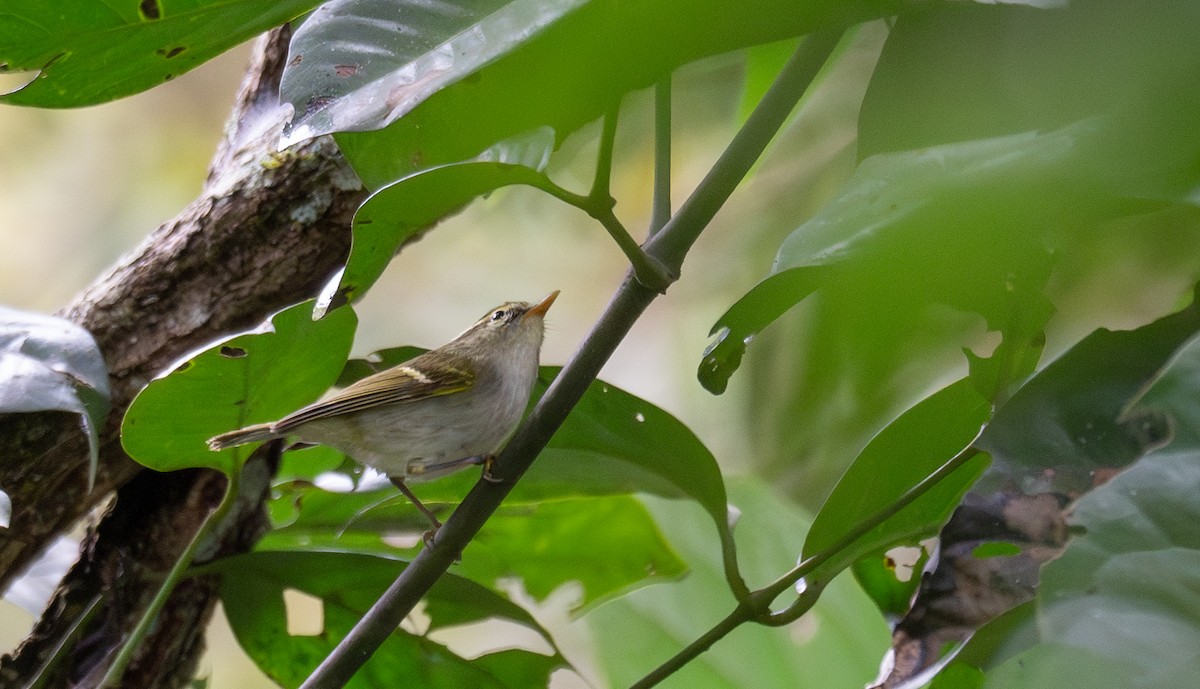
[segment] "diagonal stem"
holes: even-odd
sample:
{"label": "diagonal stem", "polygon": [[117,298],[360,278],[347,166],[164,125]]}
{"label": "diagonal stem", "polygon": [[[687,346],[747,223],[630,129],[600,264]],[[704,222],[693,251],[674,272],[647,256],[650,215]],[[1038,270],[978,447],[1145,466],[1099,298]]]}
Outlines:
{"label": "diagonal stem", "polygon": [[[501,483],[479,481],[441,529],[432,547],[423,549],[336,648],[303,684],[300,689],[333,689],[344,686],[451,565],[542,450],[641,314],[658,294],[638,281],[630,271],[593,329],[496,460],[494,473]],[[779,130],[836,44],[840,32],[821,32],[806,40],[708,174],[676,214],[645,246],[646,253],[678,273],[688,250]]]}

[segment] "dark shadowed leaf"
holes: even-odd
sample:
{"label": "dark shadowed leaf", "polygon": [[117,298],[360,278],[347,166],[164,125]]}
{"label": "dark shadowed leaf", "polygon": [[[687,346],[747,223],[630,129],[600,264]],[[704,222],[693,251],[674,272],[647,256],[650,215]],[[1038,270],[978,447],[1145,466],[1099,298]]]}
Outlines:
{"label": "dark shadowed leaf", "polygon": [[275,314],[265,330],[240,335],[212,346],[180,363],[172,372],[152,382],[136,396],[122,425],[122,443],[128,453],[140,463],[162,472],[188,467],[214,467],[228,472],[249,453],[246,447],[232,448],[218,453],[209,451],[205,440],[218,434],[252,424],[275,420],[318,398],[335,381],[347,357],[357,321],[351,308],[338,309],[319,322],[311,320],[312,302],[307,301]]}
{"label": "dark shadowed leaf", "polygon": [[[284,687],[298,687],[403,570],[405,562],[364,554],[320,552],[257,552],[220,561],[216,567],[221,579],[221,597],[238,641],[264,672]],[[552,670],[567,666],[547,633],[525,610],[479,585],[450,573],[441,578],[426,595],[424,611],[430,616],[428,632],[497,618],[510,621],[535,631],[552,648],[550,656],[526,651],[502,650],[473,661],[462,658],[431,638],[397,629],[346,686],[357,688],[378,688],[414,685],[435,688],[480,687],[510,689],[525,689],[532,677],[544,687]],[[290,635],[284,593],[292,588],[322,601],[323,629],[315,635]]]}
{"label": "dark shadowed leaf", "polygon": [[73,412],[80,415],[83,430],[88,437],[90,462],[89,481],[94,479],[98,453],[98,431],[108,414],[110,389],[105,361],[92,335],[81,327],[64,319],[19,311],[0,306],[0,413],[16,413],[52,410]]}
{"label": "dark shadowed leaf", "polygon": [[1146,457],[1108,483],[1081,499],[1074,509],[1072,522],[1084,528],[1059,559],[1044,567],[1038,598],[1038,630],[1043,641],[994,674],[1016,673],[1025,686],[1038,688],[1064,685],[1099,657],[1109,671],[1106,681],[1132,688],[1172,689],[1187,685],[1200,670],[1200,624],[1200,536],[1195,528],[1200,511],[1200,416],[1196,402],[1200,381],[1200,339],[1193,337],[1182,346],[1130,407],[1127,416],[1134,417],[1149,410],[1170,417],[1174,435],[1170,444]]}
{"label": "dark shadowed leaf", "polygon": [[0,17],[0,71],[37,71],[31,82],[19,90],[0,96],[0,102],[41,107],[75,107],[96,104],[137,93],[174,78],[266,30],[291,20],[317,4],[317,0],[251,0],[239,2],[212,0],[130,0],[123,2],[8,0]]}
{"label": "dark shadowed leaf", "polygon": [[1148,409],[1140,413],[1122,414],[1131,400],[1156,374],[1178,348],[1200,329],[1200,309],[1193,307],[1131,331],[1097,330],[1041,371],[1000,408],[976,444],[996,459],[988,481],[1006,477],[1015,478],[1020,485],[1022,476],[1038,475],[1052,468],[1056,490],[1068,494],[1084,494],[1094,485],[1093,472],[1099,468],[1124,467],[1166,439],[1171,433],[1170,423]]}

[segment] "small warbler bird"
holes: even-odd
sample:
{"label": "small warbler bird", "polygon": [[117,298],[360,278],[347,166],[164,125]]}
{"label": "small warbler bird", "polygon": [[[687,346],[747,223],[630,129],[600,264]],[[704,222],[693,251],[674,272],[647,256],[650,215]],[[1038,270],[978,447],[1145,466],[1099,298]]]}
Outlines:
{"label": "small warbler bird", "polygon": [[543,317],[560,292],[555,291],[538,303],[510,302],[494,308],[451,342],[394,367],[362,379],[328,397],[271,423],[259,424],[222,434],[207,441],[214,452],[245,443],[287,437],[332,447],[385,474],[438,529],[440,522],[404,483],[440,477],[475,464],[487,466],[521,419],[538,373],[539,355],[544,333]]}

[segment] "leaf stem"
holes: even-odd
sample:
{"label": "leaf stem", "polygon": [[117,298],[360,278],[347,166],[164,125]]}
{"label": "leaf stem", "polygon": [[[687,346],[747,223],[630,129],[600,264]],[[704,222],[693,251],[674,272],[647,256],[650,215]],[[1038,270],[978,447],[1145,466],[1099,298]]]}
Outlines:
{"label": "leaf stem", "polygon": [[99,685],[99,689],[110,689],[120,686],[125,670],[171,594],[179,583],[188,576],[188,570],[199,546],[207,541],[215,526],[221,522],[237,501],[239,488],[240,467],[226,473],[227,481],[225,492],[219,504],[205,519],[185,549],[174,563],[154,597],[114,659]]}
{"label": "leaf stem", "polygon": [[669,220],[672,211],[671,200],[672,113],[672,79],[670,74],[655,86],[655,143],[653,205],[648,236],[652,236],[664,227]]}
{"label": "leaf stem", "polygon": [[610,189],[613,152],[619,109],[616,105],[604,115],[600,142],[598,148],[596,170],[591,191],[585,196],[568,190],[555,183],[545,174],[539,174],[530,184],[570,205],[577,207],[601,223],[630,262],[639,282],[659,293],[663,293],[678,277],[677,271],[672,271],[660,261],[646,254],[615,215],[614,211],[615,201],[611,195]]}
{"label": "leaf stem", "polygon": [[[382,596],[302,685],[300,689],[335,689],[343,686],[392,632],[464,549],[541,451],[658,292],[639,281],[631,269],[595,326],[495,461],[492,474],[499,482],[479,481],[439,531],[431,547],[423,549]],[[836,43],[838,33],[804,43],[711,170],[672,219],[646,244],[646,253],[678,274],[689,248],[729,196],[785,120]]]}
{"label": "leaf stem", "polygon": [[611,195],[611,176],[614,146],[619,114],[619,102],[604,113],[602,121],[602,128],[600,141],[598,147],[596,169],[589,197],[594,201],[611,205],[615,202]]}

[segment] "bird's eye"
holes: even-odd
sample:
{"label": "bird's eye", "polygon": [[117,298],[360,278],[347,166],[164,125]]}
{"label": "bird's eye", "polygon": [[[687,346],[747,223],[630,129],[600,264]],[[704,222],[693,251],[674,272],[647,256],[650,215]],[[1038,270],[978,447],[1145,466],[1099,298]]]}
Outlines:
{"label": "bird's eye", "polygon": [[507,311],[503,309],[499,309],[492,313],[491,318],[491,322],[498,322],[503,320],[507,315]]}

